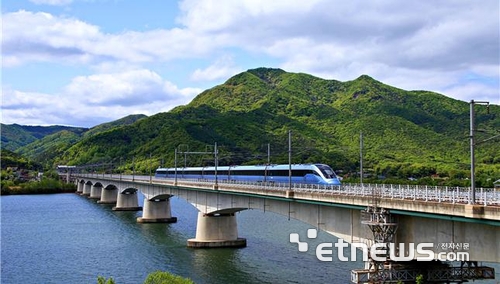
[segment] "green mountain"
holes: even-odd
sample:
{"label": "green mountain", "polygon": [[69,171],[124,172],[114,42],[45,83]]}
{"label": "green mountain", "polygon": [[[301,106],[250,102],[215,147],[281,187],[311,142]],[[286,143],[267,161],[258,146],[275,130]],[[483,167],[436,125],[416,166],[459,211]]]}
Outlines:
{"label": "green mountain", "polygon": [[136,114],[134,115],[129,115],[120,119],[108,123],[104,123],[93,127],[84,133],[83,137],[88,137],[111,129],[115,127],[132,124],[136,122],[138,120],[147,117],[146,115],[140,114]]}
{"label": "green mountain", "polygon": [[[33,142],[19,147],[14,151],[30,159],[38,162],[48,167],[54,167],[53,163],[69,148],[84,138],[103,133],[111,129],[131,124],[147,116],[139,114],[137,115],[130,115],[120,119],[107,123],[100,124],[90,129],[69,127],[62,127],[58,126],[45,128],[45,127],[20,126],[16,125],[14,129],[18,129],[17,133],[27,134],[26,137],[32,137],[28,140]],[[6,133],[16,133],[15,131],[9,131],[9,127]]]}
{"label": "green mountain", "polygon": [[[188,105],[178,107],[167,113],[161,113],[140,120],[130,125],[112,129],[90,137],[86,137],[59,156],[57,162],[73,164],[112,162],[128,169],[132,169],[132,160],[136,170],[145,172],[162,164],[174,166],[174,150],[177,146],[180,151],[213,151],[213,146],[216,141],[220,152],[220,164],[254,164],[267,162],[267,146],[271,146],[271,163],[288,163],[288,131],[292,130],[292,154],[294,163],[317,162],[325,163],[342,172],[355,172],[359,165],[359,136],[362,131],[364,138],[364,165],[378,175],[415,176],[426,176],[437,173],[443,176],[467,176],[469,165],[469,104],[436,93],[425,91],[406,91],[386,85],[365,75],[348,82],[321,79],[307,74],[289,73],[279,69],[258,68],[236,75],[224,83],[203,92]],[[488,142],[477,147],[477,169],[493,179],[500,179],[500,143]],[[485,108],[476,107],[476,124],[491,134],[500,129],[500,107],[492,104],[489,115]],[[186,165],[207,165],[213,163],[213,156],[189,155]],[[478,139],[486,138],[487,134],[478,134]],[[184,165],[184,157],[179,157],[179,164]]]}
{"label": "green mountain", "polygon": [[[30,161],[21,155],[5,149],[1,149],[1,169],[3,170],[7,168],[12,167],[26,169],[42,169],[42,165]],[[4,178],[4,174],[2,171],[2,181]]]}
{"label": "green mountain", "polygon": [[87,130],[86,128],[73,127],[61,126],[30,126],[14,124],[9,125],[1,124],[1,148],[9,150],[14,151],[21,147],[25,146],[42,138],[60,131],[68,131],[72,132],[76,134],[80,134]]}
{"label": "green mountain", "polygon": [[6,150],[6,155],[2,155],[2,163],[7,163],[11,156],[7,154],[13,151],[35,163],[40,163],[48,167],[53,167],[54,160],[65,152],[70,147],[79,141],[84,137],[89,137],[106,131],[113,128],[131,124],[147,116],[140,114],[137,115],[130,115],[115,121],[98,125],[90,129],[86,128],[61,126],[27,126],[15,124],[9,125],[2,124],[1,127],[2,150]]}
{"label": "green mountain", "polygon": [[[420,177],[434,174],[454,178],[466,178],[469,170],[469,104],[436,93],[425,91],[407,91],[389,86],[364,75],[352,81],[344,82],[323,79],[306,74],[286,72],[280,69],[258,68],[238,74],[225,82],[201,93],[189,105],[177,107],[169,112],[141,118],[126,125],[96,127],[83,134],[77,142],[68,134],[57,137],[48,137],[36,147],[39,151],[28,151],[29,147],[24,148],[30,156],[53,158],[54,164],[71,164],[76,165],[113,162],[122,171],[148,172],[160,165],[173,166],[175,147],[181,152],[192,151],[198,152],[213,151],[214,143],[218,144],[220,165],[235,164],[266,164],[268,144],[271,150],[270,163],[288,163],[288,134],[291,130],[292,163],[320,162],[328,164],[341,173],[355,173],[359,166],[359,136],[362,131],[364,139],[364,168],[376,175],[407,177]],[[500,178],[500,143],[491,140],[477,146],[476,153],[478,175],[485,180]],[[500,105],[491,105],[489,115],[485,107],[476,106],[476,123],[484,132],[477,132],[478,142],[496,134],[500,128]],[[209,165],[214,163],[213,155],[185,155],[179,154],[178,165]],[[43,145],[52,143],[56,149]]]}
{"label": "green mountain", "polygon": [[52,166],[52,161],[59,156],[63,154],[70,147],[74,144],[81,140],[81,135],[71,131],[65,130],[61,130],[61,131],[48,135],[29,144],[18,149],[16,152],[18,152],[24,156],[50,167]]}

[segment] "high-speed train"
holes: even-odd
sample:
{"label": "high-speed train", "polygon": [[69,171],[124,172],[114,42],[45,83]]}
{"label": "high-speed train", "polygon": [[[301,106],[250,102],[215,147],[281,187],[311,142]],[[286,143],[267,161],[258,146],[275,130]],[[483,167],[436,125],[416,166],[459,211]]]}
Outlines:
{"label": "high-speed train", "polygon": [[[217,167],[217,179],[221,181],[239,181],[262,182],[289,183],[289,171],[290,165],[286,164],[279,164],[277,165],[234,166],[221,166]],[[321,184],[328,185],[341,185],[340,180],[330,166],[323,164],[294,164],[290,166],[292,170],[291,179],[291,183]],[[215,180],[215,167],[188,167],[186,168],[170,168],[157,168],[155,175],[156,178],[174,178],[177,173],[177,178]]]}

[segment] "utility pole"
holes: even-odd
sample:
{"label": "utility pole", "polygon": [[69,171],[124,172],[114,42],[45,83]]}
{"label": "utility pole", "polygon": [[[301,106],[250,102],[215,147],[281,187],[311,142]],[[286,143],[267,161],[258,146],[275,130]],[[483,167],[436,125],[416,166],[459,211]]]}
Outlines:
{"label": "utility pole", "polygon": [[288,140],[289,144],[288,150],[289,170],[289,189],[291,192],[292,176],[291,157],[292,152],[291,143],[291,130],[289,130]]}
{"label": "utility pole", "polygon": [[270,143],[268,143],[267,146],[267,164],[270,165]]}
{"label": "utility pole", "polygon": [[135,157],[133,156],[132,160],[133,166],[132,164],[133,168],[133,176],[132,181],[135,181]]}
{"label": "utility pole", "polygon": [[[212,152],[206,151],[202,152],[196,151],[189,151],[189,147],[187,147],[189,145],[181,144],[175,148],[175,178],[174,185],[177,185],[177,181],[178,173],[177,169],[178,159],[178,153],[180,152],[181,155],[184,154],[184,160],[186,161],[187,154],[204,155],[214,154],[215,166],[215,172],[214,170],[215,176],[215,180],[214,189],[217,189],[218,187],[217,166],[218,168],[218,157],[217,142],[215,142],[214,151]],[[180,146],[186,146],[187,151],[180,151],[177,149],[181,147]]]}
{"label": "utility pole", "polygon": [[[177,186],[177,154],[178,150],[176,146],[175,151],[174,165],[175,169],[174,182],[174,186]],[[167,174],[168,176],[168,171]]]}
{"label": "utility pole", "polygon": [[218,189],[218,177],[217,173],[218,161],[218,153],[217,142],[215,142],[214,147],[215,164],[215,182],[214,189]]}
{"label": "utility pole", "polygon": [[475,184],[475,137],[474,137],[476,129],[475,128],[475,119],[474,104],[482,104],[487,106],[487,110],[489,114],[489,102],[483,101],[477,101],[471,100],[470,103],[470,161],[471,179],[470,177],[471,185],[471,195],[469,200],[469,204],[475,204],[476,200],[475,191],[476,191]]}
{"label": "utility pole", "polygon": [[149,156],[149,178],[150,176],[149,180],[151,184],[152,182],[152,174],[151,163],[151,159],[152,155],[150,151]]}
{"label": "utility pole", "polygon": [[360,132],[360,180],[361,186],[363,183],[363,135],[361,131]]}
{"label": "utility pole", "polygon": [[120,164],[119,168],[120,178],[120,182],[122,179],[122,170],[120,169],[122,166],[122,157],[120,157]]}

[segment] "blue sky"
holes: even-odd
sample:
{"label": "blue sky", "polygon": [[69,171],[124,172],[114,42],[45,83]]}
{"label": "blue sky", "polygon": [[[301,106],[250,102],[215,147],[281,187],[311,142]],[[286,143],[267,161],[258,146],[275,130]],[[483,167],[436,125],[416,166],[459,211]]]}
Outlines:
{"label": "blue sky", "polygon": [[308,73],[322,78],[348,81],[365,74],[385,83],[407,90],[431,90],[462,101],[481,100],[500,105],[500,9],[498,0],[469,1],[463,0],[420,1],[380,0],[369,1],[317,0],[304,1],[294,0],[189,0],[179,1],[157,0],[3,0],[2,8],[2,124],[93,126],[129,115],[139,113],[150,115],[189,103],[199,92],[222,83],[239,72],[258,67],[282,68],[286,71]]}

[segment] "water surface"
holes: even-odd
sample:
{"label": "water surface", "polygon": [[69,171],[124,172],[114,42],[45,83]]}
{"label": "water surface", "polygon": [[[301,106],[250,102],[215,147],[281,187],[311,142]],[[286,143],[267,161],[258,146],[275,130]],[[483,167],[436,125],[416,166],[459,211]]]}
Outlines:
{"label": "water surface", "polygon": [[[98,275],[115,278],[117,284],[130,283],[142,283],[148,274],[156,270],[168,271],[192,279],[198,283],[348,283],[351,268],[360,268],[363,264],[320,262],[312,253],[300,253],[294,245],[289,243],[289,234],[294,231],[304,235],[310,226],[273,213],[251,210],[237,214],[240,237],[247,237],[247,247],[239,249],[192,249],[186,247],[186,240],[195,236],[197,212],[193,206],[179,198],[172,198],[172,215],[179,217],[176,224],[138,224],[136,219],[142,212],[113,212],[110,206],[98,204],[94,201],[75,194],[42,195],[1,196],[2,213],[1,252],[1,278],[3,283],[95,283]],[[316,242],[335,241],[330,235],[320,232]]]}
{"label": "water surface", "polygon": [[[187,249],[186,240],[195,236],[197,212],[193,206],[181,199],[175,197],[171,199],[172,215],[178,217],[178,222],[173,224],[142,224],[135,222],[142,212],[113,212],[110,205],[101,205],[90,199],[74,194],[54,194],[46,195],[0,196],[1,208],[1,283],[96,283],[97,276],[113,277],[117,284],[142,283],[148,274],[159,269],[190,278],[197,283],[349,283],[351,269],[363,268],[363,262],[340,262],[334,257],[332,262],[322,262],[316,259],[313,249],[305,253],[298,252],[297,246],[289,242],[289,234],[295,232],[300,234],[303,241],[309,225],[273,213],[254,210],[248,210],[237,214],[239,235],[247,239],[247,247],[239,249]],[[310,243],[311,249],[321,242],[336,242],[337,238],[320,231],[317,239]],[[493,264],[500,280],[499,265]],[[497,283],[494,281],[483,281],[477,283]]]}

